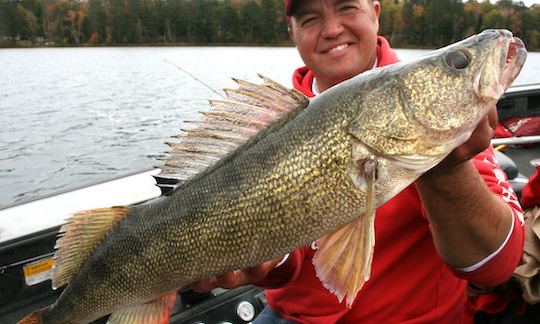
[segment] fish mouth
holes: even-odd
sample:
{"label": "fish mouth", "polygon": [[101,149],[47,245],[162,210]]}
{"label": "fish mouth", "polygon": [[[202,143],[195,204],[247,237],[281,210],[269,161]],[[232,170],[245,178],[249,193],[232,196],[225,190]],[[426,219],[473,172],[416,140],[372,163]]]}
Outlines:
{"label": "fish mouth", "polygon": [[[506,30],[498,30],[497,44],[495,46],[496,55],[495,66],[488,64],[485,68],[484,72],[478,76],[477,85],[477,92],[485,102],[497,101],[513,82],[519,74],[525,62],[527,55],[527,51],[523,42],[520,38],[514,37],[510,31]],[[490,65],[496,70],[500,71],[494,79],[491,73],[498,73],[492,70],[489,73]],[[496,32],[492,30],[491,32]]]}
{"label": "fish mouth", "polygon": [[506,58],[503,57],[504,60],[503,65],[500,81],[503,91],[506,91],[519,74],[525,62],[527,55],[527,51],[523,42],[520,38],[515,37],[511,37],[509,41],[508,46]]}

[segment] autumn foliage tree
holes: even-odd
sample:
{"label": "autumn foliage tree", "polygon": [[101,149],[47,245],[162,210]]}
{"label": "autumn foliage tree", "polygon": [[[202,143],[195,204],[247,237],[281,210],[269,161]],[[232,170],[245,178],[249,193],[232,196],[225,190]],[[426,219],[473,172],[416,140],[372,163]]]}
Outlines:
{"label": "autumn foliage tree", "polygon": [[[0,0],[0,46],[16,46],[24,39],[26,44],[85,45],[170,44],[256,44],[262,45],[290,44],[283,12],[283,0]],[[506,28],[524,40],[529,50],[540,50],[540,5],[527,7],[520,1],[501,0],[496,2],[469,0],[380,0],[382,7],[380,22],[380,34],[386,36],[394,47],[412,47],[431,48],[443,46],[464,38],[487,28]]]}

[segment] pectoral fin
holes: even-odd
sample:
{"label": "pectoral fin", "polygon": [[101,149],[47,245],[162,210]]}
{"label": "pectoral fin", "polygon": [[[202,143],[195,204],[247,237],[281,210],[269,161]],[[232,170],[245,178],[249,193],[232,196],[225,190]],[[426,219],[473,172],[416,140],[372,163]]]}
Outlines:
{"label": "pectoral fin", "polygon": [[324,237],[320,241],[319,248],[313,258],[316,273],[324,286],[337,296],[341,303],[346,296],[346,305],[349,309],[366,281],[370,278],[373,252],[375,242],[374,225],[375,210],[374,203],[374,192],[376,169],[376,160],[371,160],[364,164],[366,191],[366,213],[351,223]]}
{"label": "pectoral fin", "polygon": [[161,324],[168,323],[174,305],[176,300],[176,291],[173,291],[145,304],[135,305],[123,308],[111,314],[107,322],[109,324]]}

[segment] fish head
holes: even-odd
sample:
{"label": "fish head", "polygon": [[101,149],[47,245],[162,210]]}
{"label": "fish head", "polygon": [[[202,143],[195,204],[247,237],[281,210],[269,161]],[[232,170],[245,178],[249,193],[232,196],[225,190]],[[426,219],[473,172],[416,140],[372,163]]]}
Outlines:
{"label": "fish head", "polygon": [[[415,169],[421,173],[437,164],[455,148],[466,141],[481,120],[495,104],[518,75],[528,54],[522,41],[507,30],[487,30],[478,34],[410,61],[404,61],[379,70],[370,72],[366,77],[369,87],[356,95],[358,106],[356,119],[349,125],[349,131],[374,154],[391,160],[408,169]],[[356,81],[350,81],[351,88],[361,77]]]}
{"label": "fish head", "polygon": [[527,54],[524,44],[519,38],[514,37],[510,31],[504,30],[486,30],[478,34],[470,37],[462,41],[440,49],[425,57],[420,59],[419,64],[409,64],[410,68],[405,70],[401,77],[402,84],[401,89],[406,109],[421,126],[431,135],[441,133],[440,140],[446,140],[460,134],[467,139],[478,123],[495,104],[518,75],[525,61]]}

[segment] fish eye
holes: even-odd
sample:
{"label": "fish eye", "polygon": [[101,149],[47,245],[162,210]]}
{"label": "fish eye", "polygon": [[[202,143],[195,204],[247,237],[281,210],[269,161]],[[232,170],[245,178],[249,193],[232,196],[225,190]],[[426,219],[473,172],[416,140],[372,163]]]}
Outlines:
{"label": "fish eye", "polygon": [[460,70],[465,68],[469,65],[470,61],[469,56],[463,51],[459,50],[455,50],[446,54],[445,59],[446,63],[452,68]]}

